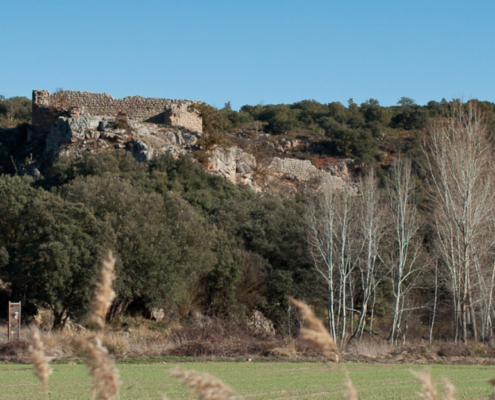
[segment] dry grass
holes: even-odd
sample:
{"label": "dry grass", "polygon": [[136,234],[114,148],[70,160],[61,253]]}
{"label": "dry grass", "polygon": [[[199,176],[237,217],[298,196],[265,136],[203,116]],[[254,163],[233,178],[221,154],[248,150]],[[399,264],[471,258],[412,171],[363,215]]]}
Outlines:
{"label": "dry grass", "polygon": [[[174,347],[174,342],[161,332],[151,331],[143,327],[135,330],[130,333],[118,331],[110,331],[100,332],[99,335],[103,345],[108,349],[109,353],[118,358],[124,358],[128,357],[137,358],[152,356],[160,356],[165,355],[168,351]],[[49,331],[40,333],[45,346],[46,353],[50,356],[58,358],[69,358],[77,356],[80,341],[89,335],[83,332],[59,331]]]}
{"label": "dry grass", "polygon": [[281,346],[277,346],[275,347],[270,350],[270,354],[276,356],[280,356],[289,358],[293,358],[297,357],[298,352],[297,351],[296,343],[293,339],[289,339],[284,341]]}
{"label": "dry grass", "polygon": [[101,271],[100,280],[96,284],[94,296],[92,303],[92,310],[91,321],[96,324],[99,328],[103,330],[105,326],[106,317],[112,302],[115,297],[115,293],[112,288],[113,281],[115,280],[115,275],[114,271],[115,267],[115,259],[113,256],[110,250],[104,262]]}
{"label": "dry grass", "polygon": [[176,368],[170,372],[172,375],[180,380],[184,386],[188,386],[192,392],[198,393],[198,400],[228,400],[241,399],[233,389],[217,378],[205,373],[201,374],[194,371],[190,371],[180,368]]}
{"label": "dry grass", "polygon": [[35,328],[31,330],[31,344],[29,348],[30,353],[31,357],[31,361],[34,367],[34,374],[41,382],[46,393],[48,387],[48,379],[49,375],[53,372],[50,367],[48,361],[45,356],[44,348],[39,331],[39,330]]}
{"label": "dry grass", "polygon": [[323,355],[329,360],[339,362],[338,349],[334,341],[323,324],[315,315],[309,306],[303,302],[302,302],[290,297],[289,299],[293,305],[297,307],[302,318],[306,325],[301,330],[301,338],[309,343],[312,347]]}

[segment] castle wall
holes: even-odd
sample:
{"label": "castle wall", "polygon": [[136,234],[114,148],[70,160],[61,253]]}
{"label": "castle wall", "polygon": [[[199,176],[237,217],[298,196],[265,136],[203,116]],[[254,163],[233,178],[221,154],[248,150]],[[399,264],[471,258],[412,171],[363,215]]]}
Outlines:
{"label": "castle wall", "polygon": [[64,113],[87,113],[93,116],[108,116],[115,117],[119,113],[125,113],[129,119],[133,120],[157,123],[164,123],[168,125],[181,126],[192,131],[202,132],[202,119],[193,111],[188,111],[188,106],[195,102],[188,100],[178,100],[151,98],[146,98],[139,96],[133,96],[115,100],[111,95],[105,93],[100,94],[76,91],[61,91],[51,94],[47,91],[33,90],[33,125],[42,128],[46,128],[60,115]]}

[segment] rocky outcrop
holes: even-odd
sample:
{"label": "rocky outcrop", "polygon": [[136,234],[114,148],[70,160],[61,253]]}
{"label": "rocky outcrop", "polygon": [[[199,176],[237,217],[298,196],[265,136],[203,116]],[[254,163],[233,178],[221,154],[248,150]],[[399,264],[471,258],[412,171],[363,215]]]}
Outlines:
{"label": "rocky outcrop", "polygon": [[351,168],[355,167],[355,161],[351,159],[342,159],[337,161],[332,164],[329,164],[324,167],[324,170],[328,172],[334,176],[337,176],[345,180],[349,177],[350,171]]}
{"label": "rocky outcrop", "polygon": [[84,113],[76,117],[59,117],[51,127],[47,136],[44,155],[51,158],[61,155],[80,155],[87,151],[94,152],[107,151],[113,149],[126,149],[132,152],[133,156],[140,162],[149,159],[158,154],[169,153],[176,155],[188,152],[196,146],[201,134],[181,129],[172,129],[159,124],[142,123],[130,121],[120,121],[115,118],[103,116],[92,116]]}
{"label": "rocky outcrop", "polygon": [[248,328],[255,332],[255,333],[262,334],[274,335],[275,333],[274,324],[259,311],[256,309],[248,320],[247,323]]}
{"label": "rocky outcrop", "polygon": [[247,184],[259,190],[258,186],[255,184],[254,179],[257,163],[255,157],[252,155],[247,153],[236,147],[226,148],[217,147],[209,153],[208,171],[214,174],[220,175],[235,184]]}
{"label": "rocky outcrop", "polygon": [[224,148],[217,147],[209,153],[208,172],[222,176],[236,184],[246,184],[258,191],[262,191],[268,186],[272,186],[277,183],[281,184],[290,189],[296,191],[305,186],[317,190],[324,185],[329,185],[336,188],[341,188],[346,184],[339,168],[324,170],[316,168],[310,161],[288,158],[283,159],[276,157],[262,161],[236,147]]}
{"label": "rocky outcrop", "polygon": [[307,183],[319,188],[324,185],[338,188],[342,188],[345,184],[343,179],[340,176],[332,174],[332,172],[316,168],[310,161],[288,158],[280,159],[282,158],[274,157],[267,169],[273,174],[283,180],[290,182],[296,182]]}
{"label": "rocky outcrop", "polygon": [[[134,158],[140,163],[160,154],[169,153],[175,156],[199,150],[199,141],[202,134],[177,128],[171,128],[161,124],[145,123],[104,116],[92,116],[81,112],[79,115],[71,117],[59,117],[51,127],[47,136],[44,151],[45,158],[53,159],[61,155],[81,155],[85,152],[93,152],[112,151],[116,149],[124,149],[131,152]],[[259,159],[236,146],[230,147],[217,147],[207,152],[208,161],[207,168],[210,173],[222,176],[234,184],[250,185],[255,191],[263,191],[268,188],[276,190],[278,188],[292,192],[304,190],[320,190],[323,185],[339,188],[343,187],[353,160],[343,160],[318,168],[309,161],[291,158],[282,158],[278,157]]]}

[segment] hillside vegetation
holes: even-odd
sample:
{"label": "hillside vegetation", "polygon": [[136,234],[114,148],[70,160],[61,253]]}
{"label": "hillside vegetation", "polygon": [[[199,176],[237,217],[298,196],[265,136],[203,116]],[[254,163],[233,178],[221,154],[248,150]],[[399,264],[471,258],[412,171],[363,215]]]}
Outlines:
{"label": "hillside vegetation", "polygon": [[286,195],[255,192],[244,186],[236,186],[219,177],[210,175],[192,157],[164,155],[139,163],[127,152],[86,153],[81,158],[62,157],[38,178],[17,175],[11,149],[22,144],[19,140],[3,140],[0,187],[0,302],[22,301],[26,316],[44,308],[53,311],[53,328],[62,328],[69,320],[84,323],[99,261],[109,248],[117,257],[116,297],[108,317],[111,321],[126,315],[150,316],[153,309],[163,309],[166,323],[184,321],[198,314],[234,321],[240,325],[257,309],[274,322],[278,334],[289,336],[297,332],[300,323],[287,301],[288,295],[309,301],[326,320],[333,338],[341,344],[379,334],[393,344],[410,339],[490,340],[492,333],[494,276],[492,232],[495,220],[490,191],[493,187],[492,139],[495,117],[494,104],[483,102],[429,102],[427,106],[418,106],[410,99],[402,98],[396,107],[381,107],[375,99],[360,105],[303,101],[290,105],[244,106],[238,113],[227,105],[219,110],[204,104],[197,108],[204,118],[205,132],[199,153],[207,148],[238,143],[247,150],[277,153],[273,137],[300,141],[282,156],[312,159],[317,166],[325,157],[351,157],[359,167],[348,181],[348,190]]}

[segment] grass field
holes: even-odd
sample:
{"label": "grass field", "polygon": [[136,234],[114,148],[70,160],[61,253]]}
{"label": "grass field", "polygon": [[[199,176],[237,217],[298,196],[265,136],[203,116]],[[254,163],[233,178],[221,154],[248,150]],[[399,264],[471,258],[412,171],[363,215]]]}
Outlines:
{"label": "grass field", "polygon": [[[177,365],[183,368],[206,372],[218,377],[231,386],[247,399],[253,400],[272,399],[342,399],[345,376],[343,365],[310,363],[256,363],[213,362],[207,363],[153,364],[122,364],[118,365],[122,381],[121,399],[160,399],[160,394],[166,394],[169,398],[184,399],[194,398],[173,378],[169,376],[168,371]],[[91,380],[84,365],[53,365],[54,370],[49,383],[50,394],[48,398],[43,394],[39,383],[34,376],[30,365],[3,364],[0,368],[0,399],[6,400],[21,399],[89,399],[91,395]],[[411,374],[411,370],[422,371],[424,366],[369,364],[347,364],[346,367],[361,399],[417,399],[420,385],[415,377]],[[441,392],[442,377],[448,377],[457,388],[457,399],[485,399],[492,392],[487,380],[495,377],[495,368],[484,366],[456,366],[433,365],[430,371]]]}

